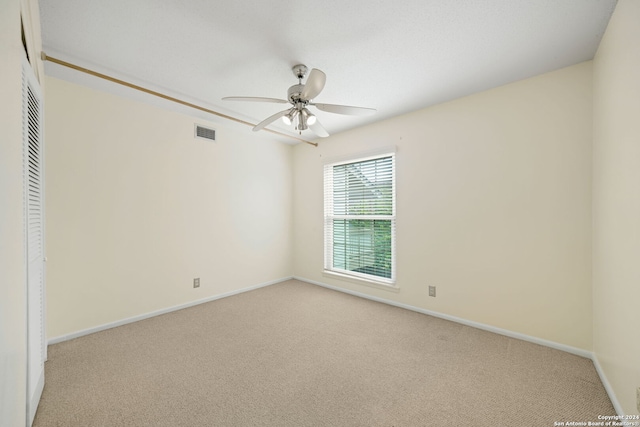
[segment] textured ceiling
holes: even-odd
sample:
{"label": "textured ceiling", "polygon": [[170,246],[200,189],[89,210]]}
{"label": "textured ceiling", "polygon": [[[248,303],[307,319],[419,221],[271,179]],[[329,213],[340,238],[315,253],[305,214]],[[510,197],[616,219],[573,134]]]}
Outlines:
{"label": "textured ceiling", "polygon": [[[287,88],[297,82],[290,68],[300,62],[327,74],[325,89],[314,101],[377,108],[377,114],[365,117],[343,116],[315,110],[319,120],[331,134],[592,59],[615,6],[616,0],[327,0],[323,1],[293,0],[246,1],[242,0],[40,0],[44,50],[48,55],[198,103],[203,106],[256,123],[287,106],[278,104],[221,101],[224,96],[256,96],[286,98]],[[100,84],[54,64],[46,63],[46,74],[94,86]],[[293,134],[293,130],[278,120],[272,128]],[[316,139],[310,130],[301,135],[310,140]]]}

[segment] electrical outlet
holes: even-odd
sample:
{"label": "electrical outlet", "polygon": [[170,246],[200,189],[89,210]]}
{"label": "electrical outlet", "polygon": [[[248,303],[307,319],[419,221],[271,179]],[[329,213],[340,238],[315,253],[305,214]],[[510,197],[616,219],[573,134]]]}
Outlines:
{"label": "electrical outlet", "polygon": [[428,287],[429,291],[429,296],[432,297],[436,297],[436,287],[434,286],[430,286]]}
{"label": "electrical outlet", "polygon": [[194,278],[193,283],[193,288],[199,288],[200,286],[200,278]]}

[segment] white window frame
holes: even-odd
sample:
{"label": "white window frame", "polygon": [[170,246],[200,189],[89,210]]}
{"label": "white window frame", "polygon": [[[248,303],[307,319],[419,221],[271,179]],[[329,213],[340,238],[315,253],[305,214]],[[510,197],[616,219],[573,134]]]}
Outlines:
{"label": "white window frame", "polygon": [[[324,275],[364,284],[389,289],[397,289],[396,282],[396,166],[395,149],[384,149],[386,150],[340,159],[328,160],[324,165],[324,265]],[[392,168],[392,215],[335,215],[333,211],[333,170],[334,166],[380,159],[391,156]],[[333,221],[337,219],[387,220],[391,220],[391,277],[387,278],[370,274],[346,270],[334,267]]]}

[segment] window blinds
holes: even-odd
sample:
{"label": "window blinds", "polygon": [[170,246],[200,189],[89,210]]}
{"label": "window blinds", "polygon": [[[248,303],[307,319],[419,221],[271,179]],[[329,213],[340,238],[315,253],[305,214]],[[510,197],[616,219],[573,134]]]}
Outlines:
{"label": "window blinds", "polygon": [[394,283],[395,277],[395,154],[387,154],[378,157],[325,165],[324,173],[325,185],[325,269],[337,272],[388,283]]}

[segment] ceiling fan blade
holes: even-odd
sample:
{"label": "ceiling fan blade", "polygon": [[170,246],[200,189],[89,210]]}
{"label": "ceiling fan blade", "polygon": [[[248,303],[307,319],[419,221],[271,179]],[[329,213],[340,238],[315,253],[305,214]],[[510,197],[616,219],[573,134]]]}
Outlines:
{"label": "ceiling fan blade", "polygon": [[326,77],[325,73],[317,69],[312,69],[310,73],[304,88],[301,93],[301,98],[305,100],[310,100],[316,97],[323,89],[326,81]]}
{"label": "ceiling fan blade", "polygon": [[328,112],[346,115],[364,116],[374,114],[376,111],[376,109],[370,108],[349,106],[332,104],[308,104],[314,106],[320,110]]}
{"label": "ceiling fan blade", "polygon": [[314,133],[320,137],[326,137],[330,136],[329,134],[323,126],[316,120],[314,124],[308,126]]}
{"label": "ceiling fan blade", "polygon": [[266,126],[277,120],[279,118],[287,114],[291,110],[287,109],[279,112],[267,118],[253,127],[253,131],[256,132],[262,129]]}
{"label": "ceiling fan blade", "polygon": [[273,98],[261,97],[254,97],[236,96],[232,96],[230,97],[225,97],[221,99],[223,100],[236,101],[245,101],[260,102],[283,103],[288,103],[288,101],[286,100]]}

